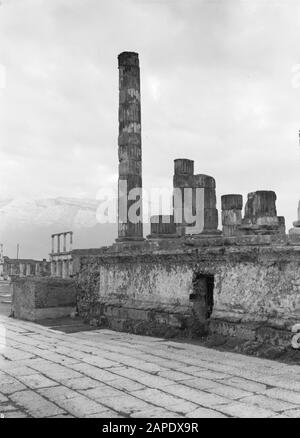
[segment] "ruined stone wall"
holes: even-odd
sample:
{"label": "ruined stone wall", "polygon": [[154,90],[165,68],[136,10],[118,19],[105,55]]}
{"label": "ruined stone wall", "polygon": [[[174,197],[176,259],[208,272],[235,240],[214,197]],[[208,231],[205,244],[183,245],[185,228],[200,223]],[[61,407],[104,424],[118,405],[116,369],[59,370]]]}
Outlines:
{"label": "ruined stone wall", "polygon": [[[290,339],[289,331],[292,324],[300,321],[300,247],[269,236],[254,236],[246,238],[184,239],[160,243],[156,241],[154,249],[152,243],[146,242],[136,247],[123,247],[122,252],[117,248],[91,255],[77,253],[77,280],[80,290],[78,303],[80,313],[88,320],[95,319],[99,325],[106,325],[116,329],[150,334],[196,336],[205,333],[207,329],[213,332],[254,338],[259,333],[277,330],[272,339],[283,337]],[[193,302],[190,298],[193,291],[193,280],[195,273],[214,275],[213,310],[210,320],[198,321]]]}

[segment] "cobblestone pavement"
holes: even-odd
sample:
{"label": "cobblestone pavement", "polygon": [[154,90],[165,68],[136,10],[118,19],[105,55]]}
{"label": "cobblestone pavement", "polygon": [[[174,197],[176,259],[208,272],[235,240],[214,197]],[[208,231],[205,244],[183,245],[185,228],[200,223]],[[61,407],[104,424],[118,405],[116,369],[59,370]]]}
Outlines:
{"label": "cobblestone pavement", "polygon": [[271,361],[208,349],[197,345],[103,330],[66,334],[31,323],[0,316],[0,415],[8,418],[19,417],[94,417],[101,418],[136,417],[152,418],[185,417],[203,418],[242,417],[300,417],[300,367],[282,364]]}

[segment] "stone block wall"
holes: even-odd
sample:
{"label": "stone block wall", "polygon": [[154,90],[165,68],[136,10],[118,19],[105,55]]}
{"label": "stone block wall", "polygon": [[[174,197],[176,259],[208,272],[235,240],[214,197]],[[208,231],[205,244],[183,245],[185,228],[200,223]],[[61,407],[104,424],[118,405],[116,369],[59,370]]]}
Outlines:
{"label": "stone block wall", "polygon": [[77,293],[74,281],[65,279],[53,278],[30,278],[16,278],[12,280],[12,287],[13,293],[12,308],[14,317],[26,320],[35,321],[50,318],[56,318],[69,315],[76,310],[76,298]]}
{"label": "stone block wall", "polygon": [[[79,287],[78,303],[79,311],[86,320],[94,320],[101,326],[106,326],[119,330],[166,336],[201,336],[209,332],[255,339],[267,338],[269,342],[286,344],[290,339],[290,326],[300,321],[300,247],[292,244],[285,238],[270,236],[247,236],[242,238],[237,237],[208,239],[186,238],[166,241],[159,243],[144,242],[137,246],[126,246],[109,249],[92,255],[77,253],[77,283]],[[205,301],[198,301],[196,307],[193,298],[195,273],[210,276],[214,278],[213,303],[213,311],[209,318],[205,318]]]}

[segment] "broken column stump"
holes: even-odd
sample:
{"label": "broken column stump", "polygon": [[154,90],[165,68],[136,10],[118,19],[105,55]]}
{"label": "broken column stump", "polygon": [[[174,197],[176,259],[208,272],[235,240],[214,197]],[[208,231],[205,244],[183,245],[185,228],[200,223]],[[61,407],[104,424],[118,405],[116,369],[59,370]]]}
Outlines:
{"label": "broken column stump", "polygon": [[292,227],[289,231],[289,235],[290,239],[295,240],[299,240],[300,242],[300,202],[299,200],[298,209],[298,218],[297,220],[293,222],[293,229]]}
{"label": "broken column stump", "polygon": [[229,194],[221,196],[222,220],[222,227],[223,235],[227,237],[234,236],[238,234],[238,229],[242,222],[242,217],[243,199],[242,195],[238,194]]}
{"label": "broken column stump", "polygon": [[240,228],[241,234],[282,234],[284,223],[283,218],[277,216],[276,203],[276,193],[273,191],[256,191],[248,194],[247,202],[245,206],[245,213]]}
{"label": "broken column stump", "polygon": [[[191,215],[192,211],[192,202],[188,201],[187,197],[189,193],[189,188],[192,192],[193,184],[194,162],[195,161],[187,159],[174,159],[173,192],[174,219],[178,236],[183,236],[186,231],[186,227],[194,225],[188,218],[188,215]],[[190,205],[190,212],[184,212],[185,208],[187,209],[188,205]]]}
{"label": "broken column stump", "polygon": [[59,318],[65,316],[69,316],[72,312],[76,311],[77,289],[74,281],[69,279],[54,278],[48,277],[25,277],[21,278],[15,278],[12,282],[13,297],[12,298],[12,310],[15,318],[26,320],[35,321],[51,318]]}
{"label": "broken column stump", "polygon": [[202,174],[194,175],[194,161],[186,159],[176,159],[174,162],[174,171],[173,184],[174,194],[173,198],[174,214],[174,222],[176,223],[177,235],[182,236],[188,234],[194,234],[199,236],[204,235],[213,235],[220,234],[218,227],[218,211],[216,207],[216,186],[214,178],[210,176]]}

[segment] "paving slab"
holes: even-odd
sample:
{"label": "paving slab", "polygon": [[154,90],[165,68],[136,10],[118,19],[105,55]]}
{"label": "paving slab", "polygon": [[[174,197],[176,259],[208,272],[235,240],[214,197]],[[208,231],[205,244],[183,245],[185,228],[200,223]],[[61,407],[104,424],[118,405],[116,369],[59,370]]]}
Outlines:
{"label": "paving slab", "polygon": [[27,417],[64,418],[80,417],[99,418],[261,418],[300,418],[300,367],[234,353],[215,350],[186,342],[180,342],[97,329],[77,332],[78,326],[74,325],[72,330],[59,331],[58,327],[49,324],[44,326],[0,315],[0,324],[6,329],[0,344],[0,415],[9,418]]}

